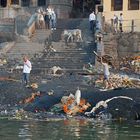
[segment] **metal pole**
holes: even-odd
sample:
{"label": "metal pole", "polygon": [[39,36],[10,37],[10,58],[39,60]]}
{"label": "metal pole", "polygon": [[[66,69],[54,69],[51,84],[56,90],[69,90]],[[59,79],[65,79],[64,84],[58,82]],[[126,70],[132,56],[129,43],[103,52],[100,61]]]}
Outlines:
{"label": "metal pole", "polygon": [[132,32],[134,32],[134,20],[132,20],[131,31]]}

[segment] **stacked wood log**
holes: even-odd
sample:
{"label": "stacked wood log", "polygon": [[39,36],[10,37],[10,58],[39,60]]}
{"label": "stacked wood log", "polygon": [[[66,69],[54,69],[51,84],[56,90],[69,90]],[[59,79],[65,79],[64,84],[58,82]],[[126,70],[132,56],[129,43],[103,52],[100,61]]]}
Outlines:
{"label": "stacked wood log", "polygon": [[[122,76],[118,74],[111,74],[109,79],[110,87],[109,85],[108,89],[112,89],[121,88],[119,87],[123,88],[121,87],[128,88],[140,88],[140,80],[136,79],[133,79],[126,76]],[[103,79],[98,80],[100,79],[96,80],[95,82],[95,86],[101,88],[102,88],[103,84]]]}

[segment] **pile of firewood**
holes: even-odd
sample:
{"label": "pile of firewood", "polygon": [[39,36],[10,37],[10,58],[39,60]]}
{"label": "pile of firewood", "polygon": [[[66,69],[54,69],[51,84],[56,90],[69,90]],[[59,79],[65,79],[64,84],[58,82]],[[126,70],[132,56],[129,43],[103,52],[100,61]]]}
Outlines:
{"label": "pile of firewood", "polygon": [[120,62],[120,70],[128,71],[138,73],[140,73],[140,56],[131,57],[125,56],[127,57],[124,57],[119,60]]}
{"label": "pile of firewood", "polygon": [[[111,74],[109,80],[109,84],[108,89],[114,89],[122,87],[127,88],[140,88],[140,80],[136,79],[129,78],[128,76],[122,76],[118,74]],[[102,88],[103,85],[104,87],[103,83],[103,79],[99,79],[101,80],[96,80],[95,83],[96,87]]]}

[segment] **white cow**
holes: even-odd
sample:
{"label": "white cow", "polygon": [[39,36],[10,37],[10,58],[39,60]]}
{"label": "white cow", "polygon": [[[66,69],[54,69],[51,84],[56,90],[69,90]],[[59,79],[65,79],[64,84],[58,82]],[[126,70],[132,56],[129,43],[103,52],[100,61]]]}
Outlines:
{"label": "white cow", "polygon": [[67,41],[67,43],[71,41],[72,42],[76,41],[77,42],[82,42],[83,41],[82,36],[82,31],[79,29],[73,29],[71,30],[64,30],[63,35],[65,37],[67,37],[66,43]]}

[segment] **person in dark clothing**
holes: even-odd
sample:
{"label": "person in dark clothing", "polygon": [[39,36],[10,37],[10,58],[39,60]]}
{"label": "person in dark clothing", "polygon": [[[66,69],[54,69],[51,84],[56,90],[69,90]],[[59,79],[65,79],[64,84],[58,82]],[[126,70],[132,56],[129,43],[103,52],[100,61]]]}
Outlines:
{"label": "person in dark clothing", "polygon": [[122,29],[123,23],[123,14],[121,13],[120,12],[119,23],[120,32],[123,32],[123,27]]}
{"label": "person in dark clothing", "polygon": [[46,29],[50,29],[50,15],[48,11],[48,9],[44,16],[45,23]]}

